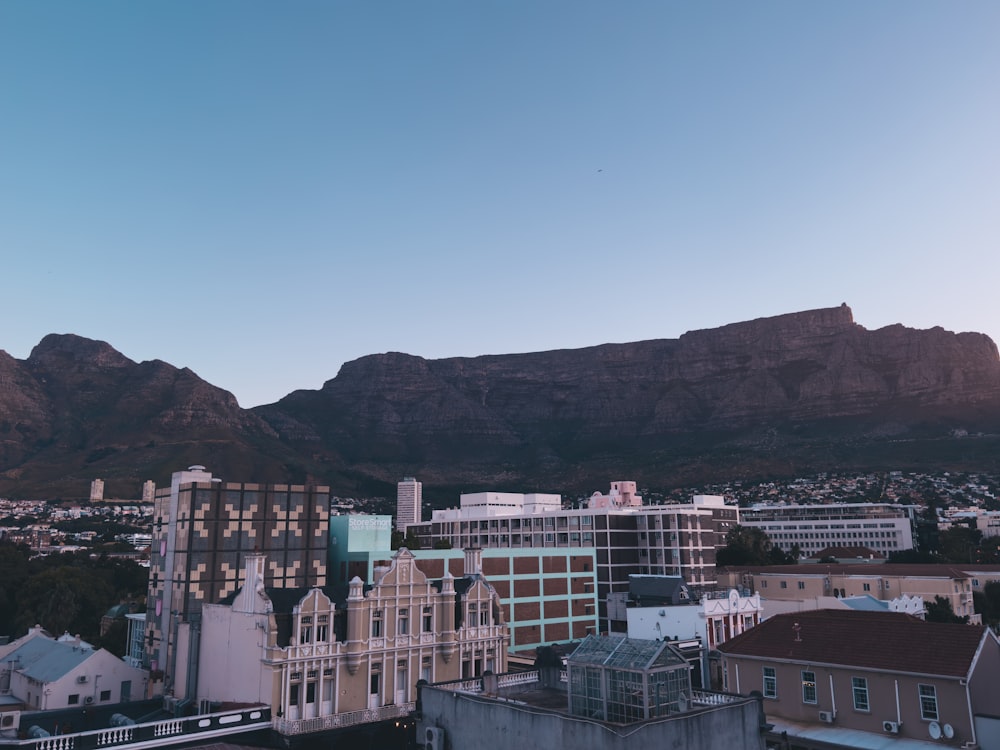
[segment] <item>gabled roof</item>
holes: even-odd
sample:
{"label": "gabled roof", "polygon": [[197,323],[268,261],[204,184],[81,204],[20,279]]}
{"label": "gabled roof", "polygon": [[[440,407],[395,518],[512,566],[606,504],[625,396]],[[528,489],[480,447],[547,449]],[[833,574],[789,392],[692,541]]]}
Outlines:
{"label": "gabled roof", "polygon": [[960,624],[930,623],[903,613],[838,610],[816,610],[777,615],[720,645],[718,649],[726,655],[791,661],[802,663],[839,665],[872,670],[881,670],[958,677],[968,677],[978,649],[986,633],[986,627]]}
{"label": "gabled roof", "polygon": [[638,639],[615,635],[607,636],[588,635],[566,659],[569,666],[600,665],[632,670],[653,670],[665,667],[687,666],[687,662],[677,649],[664,641]]}
{"label": "gabled roof", "polygon": [[61,642],[42,637],[36,637],[29,640],[3,658],[4,663],[13,662],[14,671],[19,672],[30,678],[42,683],[48,683],[57,681],[96,653],[92,648],[76,647],[71,643]]}

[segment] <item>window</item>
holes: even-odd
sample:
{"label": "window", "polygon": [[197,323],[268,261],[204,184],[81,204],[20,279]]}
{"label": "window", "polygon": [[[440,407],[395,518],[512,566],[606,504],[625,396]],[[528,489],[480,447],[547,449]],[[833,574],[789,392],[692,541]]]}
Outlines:
{"label": "window", "polygon": [[316,629],[316,641],[322,643],[328,641],[328,616],[324,615],[318,616],[318,623]]}
{"label": "window", "polygon": [[111,690],[100,690],[100,696],[99,700],[102,702],[111,700]]}
{"label": "window", "polygon": [[383,634],[382,610],[375,610],[373,613],[373,617],[371,625],[371,638],[380,638]]}
{"label": "window", "polygon": [[433,627],[432,614],[432,606],[425,606],[423,609],[423,616],[422,631],[426,633],[432,632]]}
{"label": "window", "polygon": [[817,704],[817,694],[815,673],[811,671],[801,671],[802,687],[802,699],[804,703]]}
{"label": "window", "polygon": [[289,705],[298,705],[299,701],[300,684],[294,683],[289,686],[290,687],[289,694]]}
{"label": "window", "polygon": [[871,586],[870,583],[863,583],[863,590],[867,592],[871,590]]}
{"label": "window", "polygon": [[80,698],[79,694],[70,694],[68,697],[68,705],[75,705],[79,704],[79,698]]}
{"label": "window", "polygon": [[785,581],[781,581],[780,584],[780,588],[785,589],[787,588],[787,582]]}
{"label": "window", "polygon": [[932,685],[918,684],[918,691],[920,704],[921,718],[927,721],[938,721],[939,717],[937,705],[936,691],[936,687]]}
{"label": "window", "polygon": [[398,616],[397,635],[404,635],[408,634],[408,609],[403,608],[398,611]]}
{"label": "window", "polygon": [[489,611],[484,604],[480,609],[479,618],[480,616],[479,625],[482,626],[489,626]]}
{"label": "window", "polygon": [[768,667],[763,667],[763,693],[765,698],[777,698],[777,691],[776,672],[774,668]]}
{"label": "window", "polygon": [[799,581],[798,584],[798,589],[800,590],[804,590],[805,588],[805,584],[803,581]]}
{"label": "window", "polygon": [[312,630],[311,625],[305,624],[300,628],[300,635],[299,644],[311,643],[311,634]]}
{"label": "window", "polygon": [[852,684],[853,702],[855,710],[868,712],[870,709],[868,695],[867,679],[863,678],[852,677]]}

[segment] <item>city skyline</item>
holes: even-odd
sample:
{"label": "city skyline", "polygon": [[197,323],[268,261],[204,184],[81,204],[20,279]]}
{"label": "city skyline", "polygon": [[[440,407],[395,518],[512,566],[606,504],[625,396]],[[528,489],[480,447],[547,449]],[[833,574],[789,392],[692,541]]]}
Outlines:
{"label": "city skyline", "polygon": [[[857,5],[633,3],[384,5],[219,3],[7,3],[0,6],[0,65],[5,107],[0,127],[0,246],[5,247],[6,317],[0,348],[22,360],[46,333],[71,333],[107,342],[134,361],[163,359],[235,394],[243,407],[272,402],[297,389],[319,389],[345,362],[369,354],[399,350],[429,359],[564,349],[678,336],[690,330],[847,303],[868,330],[890,325],[981,332],[1000,342],[1000,316],[993,301],[1000,227],[1000,104],[994,85],[1000,66],[1000,7],[988,2]],[[294,354],[295,368],[240,367],[263,352]]]}

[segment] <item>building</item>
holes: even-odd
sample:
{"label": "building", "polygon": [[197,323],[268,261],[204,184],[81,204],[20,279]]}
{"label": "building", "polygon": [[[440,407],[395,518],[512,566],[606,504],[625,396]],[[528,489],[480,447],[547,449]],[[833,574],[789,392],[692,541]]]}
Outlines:
{"label": "building", "polygon": [[744,587],[759,594],[767,602],[779,600],[805,600],[823,597],[852,597],[868,595],[887,602],[907,597],[920,597],[926,605],[939,597],[948,601],[955,615],[970,617],[969,622],[975,624],[981,622],[981,616],[974,610],[972,575],[957,566],[938,564],[818,564],[732,568],[719,573],[720,580],[733,587]]}
{"label": "building", "polygon": [[660,748],[687,748],[691,750],[764,750],[759,699],[697,690],[690,686],[687,663],[668,644],[622,638],[588,638],[567,659],[567,671],[561,671],[559,665],[541,662],[534,671],[508,674],[484,675],[482,679],[423,685],[420,689],[417,735],[418,746],[431,750],[487,746],[492,750],[517,750],[540,747],[550,750]]}
{"label": "building", "polygon": [[891,552],[913,548],[913,526],[917,507],[887,503],[810,504],[808,505],[763,505],[741,510],[740,525],[758,528],[765,531],[775,546],[788,553],[796,547],[806,558],[827,547],[865,547],[887,556]]}
{"label": "building", "polygon": [[90,502],[101,502],[104,498],[104,481],[101,479],[95,479],[91,481],[90,492]]}
{"label": "building", "polygon": [[396,529],[405,533],[408,526],[413,524],[420,523],[422,519],[422,483],[411,477],[406,477],[397,484],[397,510]]}
{"label": "building", "polygon": [[774,726],[767,737],[778,747],[796,747],[804,750],[867,747],[930,748],[932,744],[969,748],[997,746],[980,740],[981,736],[997,737],[1000,690],[995,678],[1000,671],[1000,645],[988,628],[958,624],[929,623],[904,614],[822,610],[775,616],[720,646],[727,689],[742,694],[761,693],[768,723]]}
{"label": "building", "polygon": [[[272,588],[297,588],[326,585],[329,508],[329,489],[317,486],[248,484],[221,482],[200,466],[172,474],[171,487],[156,491],[147,606],[146,654],[154,677],[164,679],[161,688],[178,699],[192,695],[196,684],[198,637],[201,610],[204,604],[217,602],[236,591],[243,560],[248,553],[261,552],[268,554],[268,582]],[[179,652],[187,654],[186,659],[177,657]]]}
{"label": "building", "polygon": [[715,562],[716,549],[724,546],[727,532],[738,520],[738,508],[726,505],[722,497],[698,495],[687,505],[642,506],[634,490],[634,482],[614,482],[608,495],[595,494],[584,508],[564,509],[557,495],[517,495],[513,493],[483,493],[461,496],[461,507],[433,512],[432,520],[410,528],[424,549],[443,539],[456,548],[476,546],[486,549],[595,548],[597,556],[598,597],[602,632],[624,631],[626,622],[610,620],[606,605],[609,593],[628,591],[630,574],[679,575],[692,586],[710,586],[716,583]]}
{"label": "building", "polygon": [[344,726],[345,714],[367,722],[405,716],[415,706],[417,681],[468,679],[506,670],[507,631],[498,597],[481,572],[481,558],[475,550],[465,554],[465,574],[457,579],[447,573],[438,581],[424,576],[411,552],[402,547],[368,585],[356,577],[347,586],[300,589],[268,587],[265,554],[248,554],[244,584],[228,603],[204,606],[202,636],[204,644],[226,644],[226,648],[201,648],[197,696],[200,702],[232,701],[269,704],[277,718],[276,727],[282,735],[291,736]]}
{"label": "building", "polygon": [[[510,650],[533,652],[538,646],[577,641],[598,630],[596,571],[596,551],[592,548],[532,548],[526,549],[489,548],[481,550],[483,572],[498,593],[510,634]],[[329,580],[330,584],[345,584],[356,576],[366,581],[373,580],[377,569],[388,566],[391,558],[391,516],[348,515],[330,517],[330,551]],[[420,570],[431,579],[443,578],[446,571],[455,577],[463,574],[465,552],[457,549],[411,550]]]}
{"label": "building", "polygon": [[104,649],[96,649],[76,638],[54,639],[37,626],[20,639],[0,647],[0,693],[14,699],[26,710],[49,710],[73,707],[100,706],[143,698],[149,675],[143,670],[133,667]]}
{"label": "building", "polygon": [[761,601],[759,595],[744,595],[735,589],[700,591],[692,590],[678,577],[644,576],[630,576],[630,593],[623,601],[617,601],[623,595],[613,594],[608,606],[622,607],[623,611],[614,618],[627,620],[627,637],[669,642],[676,646],[692,666],[692,684],[698,688],[709,685],[719,689],[722,684],[718,661],[712,652],[718,644],[758,624],[762,618]]}

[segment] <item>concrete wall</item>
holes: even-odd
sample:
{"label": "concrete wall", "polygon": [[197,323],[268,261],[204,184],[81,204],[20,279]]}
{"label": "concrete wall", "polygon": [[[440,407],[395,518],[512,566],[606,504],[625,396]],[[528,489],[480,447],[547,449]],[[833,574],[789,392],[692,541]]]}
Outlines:
{"label": "concrete wall", "polygon": [[527,748],[544,748],[548,750],[582,750],[593,748],[604,750],[634,750],[638,748],[684,748],[688,750],[764,750],[765,746],[759,727],[759,704],[751,699],[735,704],[701,709],[666,719],[639,724],[613,725],[512,703],[426,686],[421,692],[422,721],[418,725],[418,740],[424,739],[426,727],[436,726],[445,729],[442,750],[462,750],[487,746],[492,750],[523,750]]}

